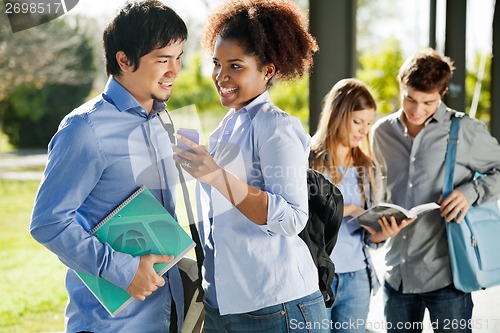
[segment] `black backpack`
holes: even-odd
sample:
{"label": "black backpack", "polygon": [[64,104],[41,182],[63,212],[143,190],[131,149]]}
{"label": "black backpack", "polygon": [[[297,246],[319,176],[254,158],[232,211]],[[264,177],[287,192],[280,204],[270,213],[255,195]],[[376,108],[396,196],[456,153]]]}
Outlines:
{"label": "black backpack", "polygon": [[330,256],[336,242],[343,215],[343,198],[339,189],[319,172],[309,168],[307,172],[307,177],[309,200],[309,217],[306,225],[303,231],[299,235],[308,246],[315,264],[318,270],[319,282],[319,288],[324,298],[326,307],[330,307],[334,301],[333,292],[331,286],[334,276],[335,268]]}

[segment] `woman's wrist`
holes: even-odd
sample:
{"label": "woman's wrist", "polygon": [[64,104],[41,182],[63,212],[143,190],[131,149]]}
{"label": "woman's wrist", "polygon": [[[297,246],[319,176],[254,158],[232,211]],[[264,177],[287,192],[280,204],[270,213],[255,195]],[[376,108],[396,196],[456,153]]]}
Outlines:
{"label": "woman's wrist", "polygon": [[223,186],[225,187],[227,182],[227,178],[225,170],[220,167],[218,167],[215,171],[211,172],[207,175],[205,175],[201,181],[213,187],[218,188],[222,187]]}

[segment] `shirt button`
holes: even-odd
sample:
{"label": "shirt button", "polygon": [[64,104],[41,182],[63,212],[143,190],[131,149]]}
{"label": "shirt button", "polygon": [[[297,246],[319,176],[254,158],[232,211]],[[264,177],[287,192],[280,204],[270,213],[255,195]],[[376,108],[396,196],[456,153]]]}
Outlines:
{"label": "shirt button", "polygon": [[400,261],[404,264],[406,261],[407,260],[403,259]]}
{"label": "shirt button", "polygon": [[225,135],[228,135],[229,133],[229,131],[225,131]]}
{"label": "shirt button", "polygon": [[414,157],[412,157],[411,160],[411,162],[415,162],[416,158]]}
{"label": "shirt button", "polygon": [[403,235],[402,238],[405,239],[408,237],[405,235]]}
{"label": "shirt button", "polygon": [[408,185],[409,188],[412,188],[413,186],[412,182],[411,184],[410,182]]}

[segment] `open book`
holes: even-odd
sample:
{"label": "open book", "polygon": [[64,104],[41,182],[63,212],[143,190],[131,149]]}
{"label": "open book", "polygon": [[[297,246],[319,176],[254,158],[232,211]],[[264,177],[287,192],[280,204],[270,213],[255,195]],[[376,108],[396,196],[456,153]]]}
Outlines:
{"label": "open book", "polygon": [[[149,190],[144,187],[140,187],[90,231],[102,243],[106,242],[116,251],[130,254],[134,256],[140,256],[150,254],[159,254],[174,255],[174,260],[168,263],[158,263],[153,266],[155,270],[160,276],[168,270],[192,249],[196,245],[185,231]],[[86,273],[77,271],[76,273],[111,316],[115,316],[134,299],[123,289],[102,278]]]}
{"label": "open book", "polygon": [[394,215],[398,224],[402,222],[402,220],[416,217],[424,213],[440,208],[440,205],[434,202],[423,204],[414,207],[408,210],[398,205],[389,203],[380,203],[375,206],[356,216],[349,220],[348,222],[357,221],[361,225],[369,226],[370,227],[377,231],[381,229],[380,225],[378,223],[378,219],[384,216],[390,217],[388,216]]}

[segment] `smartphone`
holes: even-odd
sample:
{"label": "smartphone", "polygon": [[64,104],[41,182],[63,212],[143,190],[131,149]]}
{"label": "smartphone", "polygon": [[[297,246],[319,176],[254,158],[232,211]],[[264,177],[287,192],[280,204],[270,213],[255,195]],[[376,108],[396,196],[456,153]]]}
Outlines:
{"label": "smartphone", "polygon": [[[197,129],[192,129],[180,128],[177,130],[177,134],[181,135],[187,138],[197,144],[199,144],[199,133]],[[190,148],[183,142],[180,140],[176,140],[176,145],[180,148],[184,150],[187,150],[192,152]]]}

